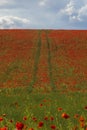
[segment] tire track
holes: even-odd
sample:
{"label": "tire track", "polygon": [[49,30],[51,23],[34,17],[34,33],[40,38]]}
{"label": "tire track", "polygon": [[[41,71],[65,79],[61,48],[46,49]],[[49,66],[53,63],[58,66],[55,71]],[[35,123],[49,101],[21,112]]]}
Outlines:
{"label": "tire track", "polygon": [[46,39],[47,43],[48,55],[48,67],[49,71],[50,85],[52,86],[52,90],[56,91],[54,90],[56,90],[56,86],[54,82],[53,75],[52,71],[53,71],[51,60],[52,58],[51,57],[50,44],[50,39],[48,37],[48,32],[46,30]]}
{"label": "tire track", "polygon": [[38,37],[37,48],[35,57],[34,62],[35,60],[34,65],[33,73],[32,76],[33,74],[32,80],[29,85],[29,89],[28,87],[29,92],[32,92],[33,88],[34,85],[37,79],[37,74],[39,61],[40,57],[41,47],[41,31],[38,32]]}
{"label": "tire track", "polygon": [[37,75],[37,80],[34,85],[34,88],[39,91],[39,90],[45,92],[49,91],[50,89],[50,87],[48,87],[50,83],[49,76],[48,61],[48,51],[47,47],[46,34],[44,30],[42,30],[41,33],[41,52],[38,67],[39,65]]}

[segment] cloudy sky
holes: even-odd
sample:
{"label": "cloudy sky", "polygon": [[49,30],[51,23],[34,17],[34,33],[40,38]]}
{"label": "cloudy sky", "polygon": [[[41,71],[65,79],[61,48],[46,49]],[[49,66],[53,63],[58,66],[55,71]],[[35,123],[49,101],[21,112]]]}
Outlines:
{"label": "cloudy sky", "polygon": [[0,0],[0,29],[4,29],[4,28],[8,29],[17,28],[27,28],[33,29],[31,28],[40,29],[44,28],[57,29],[87,29],[87,0]]}

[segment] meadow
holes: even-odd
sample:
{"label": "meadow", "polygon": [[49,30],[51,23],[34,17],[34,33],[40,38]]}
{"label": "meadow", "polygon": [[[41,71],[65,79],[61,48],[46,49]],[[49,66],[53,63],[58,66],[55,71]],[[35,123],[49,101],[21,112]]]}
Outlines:
{"label": "meadow", "polygon": [[40,129],[43,130],[87,130],[87,31],[85,30],[0,30],[0,130],[36,130]]}

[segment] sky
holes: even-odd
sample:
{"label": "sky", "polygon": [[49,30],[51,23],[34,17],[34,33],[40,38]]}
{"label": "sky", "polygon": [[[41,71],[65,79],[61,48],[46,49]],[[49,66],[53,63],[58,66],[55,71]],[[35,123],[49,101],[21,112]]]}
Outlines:
{"label": "sky", "polygon": [[0,0],[0,29],[37,29],[87,29],[87,0]]}

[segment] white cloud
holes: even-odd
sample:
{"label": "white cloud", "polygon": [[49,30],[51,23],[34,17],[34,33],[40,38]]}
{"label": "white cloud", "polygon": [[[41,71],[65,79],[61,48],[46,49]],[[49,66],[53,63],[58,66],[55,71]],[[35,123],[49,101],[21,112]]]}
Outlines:
{"label": "white cloud", "polygon": [[66,6],[65,10],[64,10],[67,15],[72,15],[73,14],[75,10],[74,5],[74,1],[70,1]]}
{"label": "white cloud", "polygon": [[40,0],[38,4],[40,5],[38,6],[45,6],[47,2],[47,0]]}
{"label": "white cloud", "polygon": [[14,0],[1,0],[0,2],[0,6],[7,6],[13,4],[14,4]]}
{"label": "white cloud", "polygon": [[87,18],[87,4],[83,6],[79,9],[78,14],[79,18],[80,16],[80,20],[81,18],[83,21],[85,16]]}
{"label": "white cloud", "polygon": [[14,28],[25,28],[30,24],[30,20],[26,19],[27,18],[23,18],[12,16],[4,16],[0,17],[0,29],[4,29],[5,28],[9,29]]}
{"label": "white cloud", "polygon": [[74,3],[75,4],[73,0],[72,0],[68,3],[67,4],[64,9],[61,9],[60,12],[62,15],[66,15],[70,16],[74,15],[72,14],[75,13],[76,9],[75,11]]}
{"label": "white cloud", "polygon": [[81,22],[86,21],[87,17],[87,4],[85,5],[84,5],[79,8],[78,9],[76,13],[76,15],[71,16],[71,20],[77,21]]}
{"label": "white cloud", "polygon": [[70,23],[71,22],[80,21],[81,23],[82,20],[79,14],[80,10],[81,9],[77,8],[76,8],[75,4],[76,6],[75,0],[70,0],[70,1],[65,7],[65,8],[60,10],[61,16],[63,17],[67,16],[67,17]]}
{"label": "white cloud", "polygon": [[8,0],[4,0],[0,1],[0,6],[4,5],[8,3]]}

